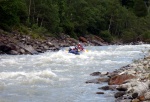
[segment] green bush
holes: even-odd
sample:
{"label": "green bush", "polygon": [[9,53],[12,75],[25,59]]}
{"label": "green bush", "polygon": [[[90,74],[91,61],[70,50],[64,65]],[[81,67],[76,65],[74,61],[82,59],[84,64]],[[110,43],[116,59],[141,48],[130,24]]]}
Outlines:
{"label": "green bush", "polygon": [[39,27],[37,24],[33,24],[32,27],[33,31],[40,34],[43,34],[47,32],[47,29],[43,27]]}
{"label": "green bush", "polygon": [[19,28],[19,32],[23,33],[24,34],[29,34],[29,30],[26,26],[22,26],[22,24]]}
{"label": "green bush", "polygon": [[73,33],[70,35],[72,38],[78,39],[77,34]]}
{"label": "green bush", "polygon": [[137,34],[133,31],[124,31],[122,35],[122,38],[123,42],[127,43],[131,42],[135,42],[136,40]]}
{"label": "green bush", "polygon": [[5,23],[1,23],[0,25],[0,29],[1,28],[6,31],[11,31],[11,27],[9,25]]}
{"label": "green bush", "polygon": [[142,37],[143,41],[148,42],[150,42],[150,30],[147,31],[142,34]]}
{"label": "green bush", "polygon": [[112,40],[112,36],[108,30],[104,30],[106,31],[102,31],[100,34],[100,37],[105,41],[110,43],[111,41],[112,43],[113,38]]}

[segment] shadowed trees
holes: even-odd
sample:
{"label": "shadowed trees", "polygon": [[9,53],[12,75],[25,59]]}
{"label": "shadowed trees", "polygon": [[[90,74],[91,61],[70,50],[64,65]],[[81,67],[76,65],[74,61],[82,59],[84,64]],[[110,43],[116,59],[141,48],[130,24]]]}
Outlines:
{"label": "shadowed trees", "polygon": [[0,28],[6,30],[10,30],[15,26],[17,26],[24,25],[33,29],[39,29],[39,28],[43,31],[47,31],[53,33],[51,34],[56,34],[59,36],[60,33],[65,33],[75,38],[79,36],[85,36],[89,34],[93,34],[102,37],[105,41],[112,42],[113,40],[120,39],[125,42],[128,42],[140,40],[149,41],[146,39],[150,39],[148,35],[149,33],[150,25],[149,27],[150,22],[149,17],[150,19],[149,8],[150,0],[10,0],[1,0],[0,3]]}

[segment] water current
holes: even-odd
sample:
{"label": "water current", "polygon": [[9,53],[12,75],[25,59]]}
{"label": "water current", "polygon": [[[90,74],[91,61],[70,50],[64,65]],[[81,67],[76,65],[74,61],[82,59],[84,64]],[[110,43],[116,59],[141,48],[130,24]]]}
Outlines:
{"label": "water current", "polygon": [[106,84],[88,84],[84,83],[88,80],[96,78],[90,75],[92,72],[101,71],[101,72],[106,71],[110,72],[121,67],[131,63],[136,59],[142,58],[146,55],[148,50],[150,49],[150,45],[146,44],[142,45],[124,45],[100,46],[94,47],[96,46],[91,46],[85,47],[88,51],[79,55],[75,55],[67,52],[65,48],[57,52],[53,52],[49,51],[38,55],[1,55],[0,58],[0,102],[114,102],[113,92],[107,90],[104,95],[99,95],[94,93],[101,91],[97,88]]}

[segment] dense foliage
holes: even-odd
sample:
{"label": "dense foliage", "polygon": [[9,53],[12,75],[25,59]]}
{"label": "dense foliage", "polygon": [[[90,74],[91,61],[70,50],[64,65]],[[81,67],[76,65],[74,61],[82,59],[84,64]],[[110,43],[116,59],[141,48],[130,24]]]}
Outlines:
{"label": "dense foliage", "polygon": [[30,28],[35,29],[39,29],[45,31],[51,32],[51,33],[59,35],[61,33],[65,33],[73,37],[84,36],[88,34],[93,34],[102,37],[105,41],[111,42],[115,40],[120,39],[124,42],[129,42],[136,41],[140,40],[150,42],[150,17],[149,8],[150,0],[0,0],[0,28],[6,30],[10,30],[14,27],[23,25]]}

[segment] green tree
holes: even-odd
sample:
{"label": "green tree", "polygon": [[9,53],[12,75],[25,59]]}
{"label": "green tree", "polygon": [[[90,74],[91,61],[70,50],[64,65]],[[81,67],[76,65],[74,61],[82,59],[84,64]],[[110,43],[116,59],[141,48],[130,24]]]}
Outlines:
{"label": "green tree", "polygon": [[123,6],[124,6],[128,9],[133,9],[135,0],[120,0]]}
{"label": "green tree", "polygon": [[57,28],[58,28],[59,24],[58,6],[57,3],[52,0],[26,0],[27,5],[28,9],[28,18],[29,22],[31,25],[31,26],[36,24],[39,27],[44,27],[50,31],[51,32],[55,33]]}
{"label": "green tree", "polygon": [[148,12],[147,7],[144,1],[142,0],[136,0],[135,2],[134,9],[134,13],[137,14],[135,15],[139,17],[143,17],[147,16]]}
{"label": "green tree", "polygon": [[8,29],[6,30],[10,29],[13,25],[16,25],[20,23],[20,21],[22,21],[26,20],[27,12],[27,10],[26,5],[24,0],[11,0],[13,1],[7,0],[3,0],[5,1],[1,1],[0,4],[0,12],[1,10],[0,15],[0,27],[4,29]]}

